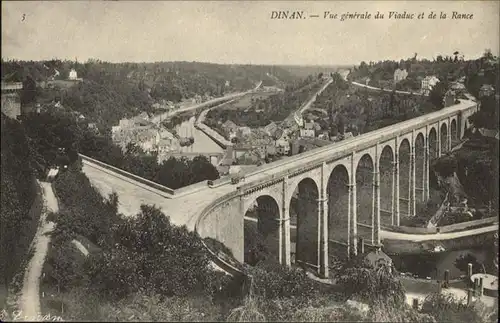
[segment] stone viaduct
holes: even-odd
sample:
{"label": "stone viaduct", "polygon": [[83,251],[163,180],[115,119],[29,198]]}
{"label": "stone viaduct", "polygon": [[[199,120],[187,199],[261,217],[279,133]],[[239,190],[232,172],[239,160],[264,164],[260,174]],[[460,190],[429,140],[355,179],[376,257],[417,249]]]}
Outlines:
{"label": "stone viaduct", "polygon": [[151,184],[132,175],[84,157],[84,171],[95,186],[105,195],[117,190],[123,204],[121,213],[132,215],[139,211],[139,203],[154,204],[162,208],[175,224],[196,230],[201,236],[217,239],[228,247],[238,261],[244,262],[248,252],[245,248],[245,229],[255,225],[272,255],[283,264],[302,263],[316,269],[322,276],[326,276],[335,257],[354,255],[358,253],[358,240],[363,240],[368,248],[381,246],[381,240],[400,239],[410,241],[453,239],[498,230],[497,222],[488,228],[465,230],[468,226],[460,226],[460,232],[449,231],[445,234],[400,233],[395,229],[404,217],[413,217],[418,213],[419,205],[429,198],[430,181],[435,179],[429,170],[432,159],[447,153],[463,136],[469,125],[467,120],[479,107],[478,103],[462,99],[459,104],[422,116],[261,166],[245,173],[237,184],[228,177],[211,182],[203,182],[177,190],[171,190],[155,183]]}
{"label": "stone viaduct", "polygon": [[[400,224],[401,217],[416,216],[418,202],[425,202],[429,197],[429,184],[432,177],[429,171],[431,161],[449,151],[455,142],[461,139],[468,126],[468,117],[478,110],[478,104],[471,101],[461,101],[461,103],[420,117],[374,131],[267,165],[246,175],[243,182],[233,191],[218,198],[203,210],[197,230],[202,237],[209,236],[222,242],[230,249],[237,260],[243,262],[245,258],[244,241],[244,221],[253,220],[272,254],[283,264],[289,265],[293,262],[301,262],[316,268],[323,276],[327,276],[332,257],[340,252],[348,255],[357,254],[358,239],[362,238],[370,246],[379,247],[381,239],[381,227]],[[294,235],[295,244],[290,243]]]}

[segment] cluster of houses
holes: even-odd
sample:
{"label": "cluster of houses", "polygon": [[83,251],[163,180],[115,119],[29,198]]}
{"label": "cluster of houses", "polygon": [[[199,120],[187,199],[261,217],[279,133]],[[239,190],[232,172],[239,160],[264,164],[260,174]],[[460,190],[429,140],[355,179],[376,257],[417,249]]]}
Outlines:
{"label": "cluster of houses", "polygon": [[112,127],[112,140],[117,144],[124,150],[125,150],[128,144],[131,143],[135,144],[147,153],[158,153],[158,158],[166,154],[179,151],[180,147],[179,140],[171,133],[167,130],[159,127],[155,124],[148,120],[149,116],[144,112],[139,115],[131,119],[124,119],[120,120],[118,125]]}

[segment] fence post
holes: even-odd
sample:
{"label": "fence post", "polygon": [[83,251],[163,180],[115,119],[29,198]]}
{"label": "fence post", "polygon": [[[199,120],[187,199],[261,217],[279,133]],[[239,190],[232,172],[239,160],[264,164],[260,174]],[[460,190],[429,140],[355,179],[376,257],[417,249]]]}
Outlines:
{"label": "fence post", "polygon": [[478,278],[474,278],[474,295],[477,296],[478,294],[479,280]]}
{"label": "fence post", "polygon": [[444,287],[447,288],[449,287],[449,270],[447,270],[449,269],[445,270],[444,275]]}
{"label": "fence post", "polygon": [[473,272],[472,274],[472,263],[468,263],[467,272],[467,278],[470,280],[472,276]]}
{"label": "fence post", "polygon": [[470,305],[472,303],[473,291],[470,287],[468,290],[467,288],[467,305]]}

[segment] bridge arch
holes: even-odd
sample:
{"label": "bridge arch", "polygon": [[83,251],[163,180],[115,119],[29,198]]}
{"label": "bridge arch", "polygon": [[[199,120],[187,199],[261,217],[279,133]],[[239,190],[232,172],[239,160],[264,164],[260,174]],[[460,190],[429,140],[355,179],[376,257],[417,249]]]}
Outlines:
{"label": "bridge arch", "polygon": [[[330,174],[327,185],[328,207],[328,233],[330,249],[330,254],[335,254],[335,250],[339,250],[342,246],[346,246],[349,241],[349,231],[350,227],[349,220],[349,205],[350,201],[349,192],[349,188],[350,180],[348,168],[345,165],[339,164],[335,166]],[[343,250],[347,252],[347,248]]]}
{"label": "bridge arch", "polygon": [[399,172],[399,201],[395,201],[400,204],[399,205],[400,214],[408,216],[410,215],[410,193],[411,163],[410,157],[411,151],[410,141],[405,138],[400,142],[398,154]]}
{"label": "bridge arch", "polygon": [[456,117],[451,120],[450,129],[451,135],[451,139],[453,144],[457,142],[459,139],[457,123]]}
{"label": "bridge arch", "polygon": [[245,211],[244,234],[244,262],[253,265],[263,258],[258,258],[258,254],[263,254],[267,257],[278,259],[280,250],[279,249],[280,244],[279,239],[279,221],[281,213],[279,205],[276,199],[269,195],[263,194],[256,198]]}
{"label": "bridge arch", "polygon": [[356,182],[356,202],[355,200],[357,218],[356,221],[358,237],[362,238],[366,241],[371,241],[373,244],[373,228],[374,224],[373,211],[373,200],[374,195],[373,190],[374,163],[370,154],[366,153],[360,159],[357,165],[355,174]]}
{"label": "bridge arch", "polygon": [[414,147],[415,147],[414,151],[415,157],[415,198],[417,202],[423,203],[425,198],[424,194],[425,174],[426,176],[425,163],[425,139],[423,134],[419,133],[416,137]]}
{"label": "bridge arch", "polygon": [[449,151],[448,143],[448,127],[446,123],[442,123],[440,127],[440,135],[441,153],[443,154]]}
{"label": "bridge arch", "polygon": [[380,225],[385,226],[394,225],[393,211],[394,185],[395,178],[394,177],[394,155],[393,148],[389,145],[385,145],[382,150],[379,159],[380,191]]}
{"label": "bridge arch", "polygon": [[436,127],[431,127],[428,137],[429,157],[430,160],[437,158],[439,153],[438,143],[437,136],[437,132],[435,128]]}
{"label": "bridge arch", "polygon": [[291,230],[291,259],[292,263],[296,262],[309,264],[315,266],[319,265],[318,259],[318,233],[319,229],[318,225],[319,215],[318,209],[319,189],[317,184],[312,178],[306,177],[299,182],[294,191],[291,197],[289,209],[290,211],[290,225],[296,230]]}

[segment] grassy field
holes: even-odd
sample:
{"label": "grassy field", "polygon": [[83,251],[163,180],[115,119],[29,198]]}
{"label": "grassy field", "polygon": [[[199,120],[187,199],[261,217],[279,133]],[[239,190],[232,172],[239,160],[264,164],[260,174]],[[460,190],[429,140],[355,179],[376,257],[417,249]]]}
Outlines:
{"label": "grassy field", "polygon": [[275,93],[257,93],[253,94],[249,94],[242,97],[241,99],[234,102],[228,105],[223,109],[227,110],[238,110],[250,108],[252,104],[252,99],[257,100],[262,100],[270,96]]}

